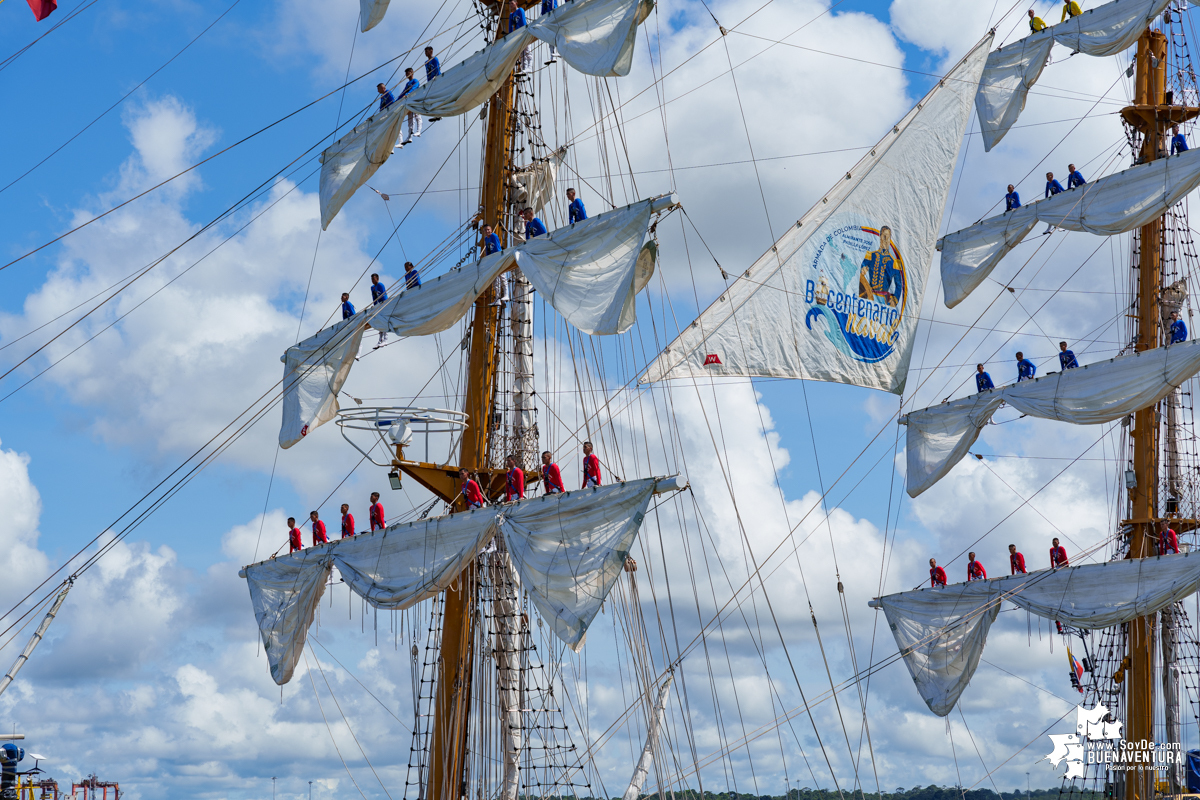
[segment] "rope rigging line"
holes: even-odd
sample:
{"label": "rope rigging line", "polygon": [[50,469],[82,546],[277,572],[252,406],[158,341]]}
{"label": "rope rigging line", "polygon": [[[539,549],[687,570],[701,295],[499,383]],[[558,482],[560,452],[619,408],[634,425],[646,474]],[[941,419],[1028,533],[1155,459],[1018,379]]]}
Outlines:
{"label": "rope rigging line", "polygon": [[338,746],[320,700],[308,661],[306,654],[302,654],[305,661],[306,671],[309,678],[317,705],[330,738],[332,744],[347,773],[359,794],[366,800],[366,796],[354,777]]}

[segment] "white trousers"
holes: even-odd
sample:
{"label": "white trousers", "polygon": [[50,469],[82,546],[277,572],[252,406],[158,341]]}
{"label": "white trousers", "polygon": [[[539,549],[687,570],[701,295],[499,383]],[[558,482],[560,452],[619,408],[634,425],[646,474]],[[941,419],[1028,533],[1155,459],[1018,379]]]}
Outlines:
{"label": "white trousers", "polygon": [[521,53],[518,64],[518,70],[522,72],[529,72],[532,65],[532,50],[531,46],[526,46]]}
{"label": "white trousers", "polygon": [[422,117],[418,114],[414,112],[408,112],[407,118],[409,133],[408,138],[410,140],[416,136],[420,136],[422,128]]}

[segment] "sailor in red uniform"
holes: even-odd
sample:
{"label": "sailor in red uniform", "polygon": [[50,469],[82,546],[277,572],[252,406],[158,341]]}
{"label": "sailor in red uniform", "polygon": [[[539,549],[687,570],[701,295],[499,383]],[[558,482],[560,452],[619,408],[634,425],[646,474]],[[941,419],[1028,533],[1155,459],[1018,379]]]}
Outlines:
{"label": "sailor in red uniform", "polygon": [[1060,567],[1064,567],[1069,565],[1067,554],[1065,548],[1061,546],[1058,538],[1052,539],[1052,546],[1050,550],[1051,569],[1056,569]]}
{"label": "sailor in red uniform", "polygon": [[542,470],[544,490],[546,495],[565,492],[565,488],[561,476],[560,470],[557,464],[552,463],[552,455],[551,451],[544,451],[542,454]]}
{"label": "sailor in red uniform", "polygon": [[328,543],[326,528],[325,523],[319,519],[317,510],[310,512],[310,518],[312,522],[312,529],[313,545]]}
{"label": "sailor in red uniform", "polygon": [[371,530],[381,529],[386,527],[384,508],[379,501],[381,495],[377,492],[374,492],[369,496],[372,504],[369,509],[369,515]]}
{"label": "sailor in red uniform", "polygon": [[1176,554],[1180,554],[1177,535],[1175,531],[1169,528],[1166,520],[1159,520],[1157,524],[1158,530],[1158,555]]}
{"label": "sailor in red uniform", "polygon": [[479,485],[475,480],[471,479],[469,471],[465,468],[459,469],[460,480],[462,485],[461,492],[465,500],[468,509],[479,508],[484,505],[484,497]]}
{"label": "sailor in red uniform", "polygon": [[583,462],[583,483],[582,488],[587,488],[590,486],[600,486],[602,482],[600,465],[598,457],[593,452],[593,446],[590,441],[583,444],[583,449],[585,456]]}
{"label": "sailor in red uniform", "polygon": [[301,532],[295,525],[296,519],[289,517],[287,521],[289,528],[290,547],[289,552],[290,553],[302,550],[303,548]]}
{"label": "sailor in red uniform", "polygon": [[1017,551],[1015,544],[1010,544],[1008,548],[1010,556],[1010,567],[1012,576],[1018,573],[1025,574],[1027,571],[1023,554]]}
{"label": "sailor in red uniform", "polygon": [[355,536],[354,517],[350,512],[348,504],[342,504],[340,509],[342,514],[341,523],[341,536],[343,539]]}
{"label": "sailor in red uniform", "polygon": [[511,502],[525,498],[525,479],[523,470],[518,466],[516,458],[510,455],[506,460],[508,468],[506,475],[505,502]]}
{"label": "sailor in red uniform", "polygon": [[929,574],[930,572],[931,588],[945,587],[947,584],[947,576],[945,570],[941,567],[937,565],[935,557],[929,560],[930,567]]}
{"label": "sailor in red uniform", "polygon": [[967,566],[967,581],[984,580],[987,578],[986,571],[980,562],[976,558],[975,552],[969,552],[969,562]]}

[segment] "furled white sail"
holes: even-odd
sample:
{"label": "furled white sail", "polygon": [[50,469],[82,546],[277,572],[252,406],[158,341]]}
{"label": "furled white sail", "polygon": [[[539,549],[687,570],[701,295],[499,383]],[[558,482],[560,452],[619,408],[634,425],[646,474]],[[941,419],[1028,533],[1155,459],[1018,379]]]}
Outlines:
{"label": "furled white sail", "polygon": [[1096,629],[1114,626],[1155,612],[1200,590],[1200,554],[1184,554],[1138,559],[1128,559],[1020,574],[933,589],[928,588],[876,598],[868,604],[884,610],[903,658],[923,699],[934,713],[943,717],[951,710],[977,668],[988,632],[1004,599],[1036,615],[1079,628]]}
{"label": "furled white sail", "polygon": [[360,0],[360,19],[361,31],[365,33],[377,25],[384,17],[389,5],[390,0]]}
{"label": "furled white sail", "polygon": [[620,574],[657,483],[653,478],[546,496],[502,509],[501,529],[515,568],[535,607],[562,641],[577,652],[582,648],[588,627]]}
{"label": "furled white sail", "polygon": [[563,146],[546,158],[534,162],[515,171],[510,178],[510,184],[515,190],[515,201],[518,207],[531,207],[535,214],[539,214],[554,198],[557,175],[568,148]]}
{"label": "furled white sail", "polygon": [[442,275],[423,282],[421,286],[406,290],[385,303],[361,311],[371,328],[403,336],[418,336],[434,334],[449,329],[466,315],[478,297],[489,287],[497,277],[517,263],[516,250],[510,249],[455,268]]}
{"label": "furled white sail", "polygon": [[378,609],[404,609],[445,589],[497,532],[502,532],[515,568],[540,614],[563,641],[577,651],[582,645],[585,631],[619,575],[653,494],[682,489],[676,478],[651,478],[542,497],[389,527],[254,564],[238,573],[246,578],[274,680],[281,685],[291,679],[331,569],[336,566],[350,590]]}
{"label": "furled white sail", "polygon": [[915,498],[947,474],[963,458],[1003,401],[1025,415],[1080,424],[1103,424],[1154,404],[1200,370],[1200,339],[1123,356],[988,391],[907,414],[900,421],[907,426],[907,492]]}
{"label": "furled white sail", "polygon": [[571,67],[586,74],[599,77],[622,77],[628,75],[631,69],[638,25],[646,19],[655,5],[653,0],[576,0],[561,3],[559,8],[549,14],[544,14],[528,27],[529,33],[541,40],[556,47],[559,54]]}
{"label": "furled white sail", "polygon": [[701,375],[783,377],[843,382],[899,393],[903,392],[919,309],[953,171],[971,109],[971,103],[992,37],[989,33],[833,188],[661,353],[640,378],[641,383]]}
{"label": "furled white sail", "polygon": [[301,656],[308,631],[333,566],[337,568],[350,589],[378,609],[404,609],[445,589],[496,532],[496,513],[489,508],[410,523],[397,524],[376,532],[339,540],[246,567],[239,574],[246,578],[273,679],[281,685],[289,681]]}
{"label": "furled white sail", "polygon": [[1047,223],[1059,228],[1108,236],[1132,230],[1157,218],[1200,184],[1200,149],[1136,166],[1085,185],[984,220],[938,240],[946,307],[954,307],[981,283],[1001,260],[1039,223]]}
{"label": "furled white sail", "polygon": [[654,760],[654,751],[657,746],[658,735],[665,718],[666,704],[669,691],[674,675],[669,671],[661,684],[648,722],[646,740],[631,778],[630,784],[623,795],[622,800],[639,800],[647,777]]}
{"label": "furled white sail", "polygon": [[1050,26],[1012,44],[998,49],[989,55],[975,100],[985,151],[990,151],[1015,123],[1024,107],[1028,91],[1038,79],[1046,64],[1054,43],[1058,42],[1074,51],[1093,56],[1106,56],[1118,54],[1135,43],[1139,36],[1170,2],[1170,0],[1113,0],[1059,24]]}
{"label": "furled white sail", "polygon": [[282,359],[285,365],[283,383],[282,422],[279,437],[280,447],[288,449],[317,427],[334,418],[339,410],[337,398],[357,355],[366,324],[365,316],[357,315],[340,322],[289,348]]}
{"label": "furled white sail", "polygon": [[636,322],[635,297],[647,284],[653,273],[656,253],[649,230],[651,216],[676,205],[679,199],[673,194],[639,202],[592,217],[527,241],[518,248],[521,269],[541,294],[572,325],[589,335],[622,334]]}
{"label": "furled white sail", "polygon": [[517,31],[491,43],[363,123],[323,152],[320,191],[322,227],[326,228],[350,196],[369,179],[390,154],[399,134],[402,120],[409,110],[430,117],[446,117],[464,114],[487,101],[508,78],[521,51],[537,39],[558,44],[560,56],[573,68],[586,74],[603,77],[628,75],[637,28],[653,7],[653,0],[572,0]]}

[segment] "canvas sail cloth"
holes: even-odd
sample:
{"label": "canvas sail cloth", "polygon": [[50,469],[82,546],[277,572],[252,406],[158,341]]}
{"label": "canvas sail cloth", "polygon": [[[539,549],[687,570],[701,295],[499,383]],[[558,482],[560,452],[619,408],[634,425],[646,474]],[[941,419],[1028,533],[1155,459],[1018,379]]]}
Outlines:
{"label": "canvas sail cloth", "polygon": [[642,383],[701,375],[798,378],[849,383],[899,393],[903,391],[919,310],[950,183],[980,74],[992,37],[990,33],[836,185],[657,357],[640,379]]}
{"label": "canvas sail cloth", "polygon": [[391,0],[360,0],[360,19],[361,31],[365,33],[377,25],[384,17]]}
{"label": "canvas sail cloth", "polygon": [[290,681],[332,568],[336,567],[350,589],[377,609],[405,609],[444,590],[496,533],[503,535],[522,583],[539,612],[564,642],[578,651],[589,626],[619,574],[639,529],[652,495],[681,488],[676,480],[652,478],[519,501],[387,528],[322,545],[246,567],[238,574],[246,578],[273,679],[280,685]]}
{"label": "canvas sail cloth", "polygon": [[1199,149],[1137,166],[988,219],[941,238],[937,246],[941,253],[941,270],[946,306],[952,308],[960,302],[984,280],[1001,260],[1040,222],[1060,228],[1109,236],[1135,229],[1159,217],[1200,184],[1200,153]]}
{"label": "canvas sail cloth", "polygon": [[285,450],[338,414],[337,395],[347,379],[366,327],[403,336],[431,335],[451,328],[468,313],[476,299],[505,271],[518,264],[536,288],[570,324],[592,335],[622,333],[635,322],[634,298],[653,274],[656,253],[649,229],[652,216],[677,204],[676,195],[664,195],[597,215],[447,273],[401,293],[379,306],[372,306],[288,349],[285,355],[283,418],[278,441]]}
{"label": "canvas sail cloth", "polygon": [[586,74],[602,77],[625,76],[630,70],[637,27],[653,8],[652,0],[574,0],[535,20],[527,26],[484,47],[459,64],[445,70],[443,74],[363,122],[324,151],[321,156],[320,201],[322,226],[325,230],[345,202],[362,186],[387,159],[400,133],[401,122],[408,111],[431,117],[446,117],[464,114],[487,101],[511,74],[515,60],[524,48],[538,39],[557,44],[560,56],[573,68]]}
{"label": "canvas sail cloth", "polygon": [[1154,404],[1200,370],[1200,339],[1136,353],[991,390],[907,414],[899,421],[907,426],[907,494],[916,497],[942,478],[963,458],[1003,401],[1025,415],[1079,424],[1103,424]]}
{"label": "canvas sail cloth", "polygon": [[976,669],[991,625],[1004,599],[1038,616],[1078,628],[1097,629],[1117,625],[1155,612],[1200,590],[1200,554],[1184,554],[1140,559],[1130,559],[1040,571],[931,589],[927,588],[873,599],[868,605],[884,610],[897,644],[921,696],[934,713],[943,717],[951,711]]}
{"label": "canvas sail cloth", "polygon": [[1169,4],[1171,0],[1113,0],[995,51],[989,55],[975,100],[985,151],[990,151],[1015,123],[1024,107],[1028,91],[1037,81],[1048,60],[1053,44],[1057,42],[1077,52],[1092,56],[1116,55],[1134,44],[1147,27]]}

